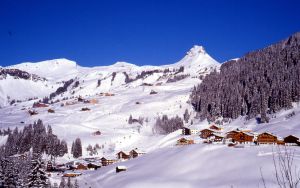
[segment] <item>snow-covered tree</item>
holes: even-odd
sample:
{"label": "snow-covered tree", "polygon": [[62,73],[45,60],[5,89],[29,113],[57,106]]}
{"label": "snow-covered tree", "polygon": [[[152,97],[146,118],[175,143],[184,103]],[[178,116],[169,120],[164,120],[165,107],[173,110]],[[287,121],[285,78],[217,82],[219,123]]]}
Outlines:
{"label": "snow-covered tree", "polygon": [[39,157],[35,157],[31,162],[31,171],[29,175],[28,176],[28,187],[39,188],[40,188],[44,187],[49,186],[48,181],[48,179],[44,170],[43,167],[41,159]]}
{"label": "snow-covered tree", "polygon": [[73,156],[74,158],[78,158],[78,157],[82,156],[82,148],[81,139],[79,138],[77,138],[74,143],[73,150]]}

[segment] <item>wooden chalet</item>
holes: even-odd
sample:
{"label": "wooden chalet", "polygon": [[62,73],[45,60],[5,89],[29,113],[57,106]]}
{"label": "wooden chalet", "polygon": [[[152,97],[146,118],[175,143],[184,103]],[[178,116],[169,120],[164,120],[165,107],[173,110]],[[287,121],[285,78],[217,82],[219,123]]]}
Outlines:
{"label": "wooden chalet", "polygon": [[122,159],[126,160],[130,158],[129,152],[128,154],[123,151],[121,151],[116,154],[117,155],[117,159],[121,160]]}
{"label": "wooden chalet", "polygon": [[277,136],[274,135],[270,133],[269,133],[266,132],[262,133],[257,136],[257,141],[256,139],[257,144],[277,144]]}
{"label": "wooden chalet", "polygon": [[200,131],[200,137],[204,139],[206,139],[214,133],[215,133],[215,131],[210,129],[204,129]]}
{"label": "wooden chalet", "polygon": [[101,166],[100,164],[92,163],[88,163],[87,167],[88,169],[92,169],[97,170],[97,169],[102,167]]}
{"label": "wooden chalet", "polygon": [[113,160],[107,159],[103,157],[100,159],[101,161],[102,166],[107,166],[112,164],[116,162],[116,160]]}
{"label": "wooden chalet", "polygon": [[177,144],[175,145],[187,145],[194,144],[194,140],[190,140],[183,138],[179,138],[181,139],[177,140]]}
{"label": "wooden chalet", "polygon": [[211,140],[209,141],[218,142],[222,142],[224,139],[224,137],[215,133],[211,134],[207,139]]}
{"label": "wooden chalet", "polygon": [[227,132],[226,137],[227,139],[231,139],[232,142],[245,143],[252,143],[254,139],[254,135],[253,135],[250,133],[245,132],[236,130],[231,131]]}
{"label": "wooden chalet", "polygon": [[87,165],[85,165],[81,163],[77,165],[76,170],[88,170],[88,169]]}
{"label": "wooden chalet", "polygon": [[277,140],[276,144],[279,145],[285,145],[285,142],[282,140]]}
{"label": "wooden chalet", "polygon": [[146,153],[137,149],[134,149],[129,152],[130,158],[135,158],[141,155],[145,154]]}
{"label": "wooden chalet", "polygon": [[211,125],[209,128],[209,129],[219,131],[221,130],[221,128],[215,125]]}
{"label": "wooden chalet", "polygon": [[293,135],[290,135],[284,138],[284,142],[288,145],[298,145],[299,141],[299,138]]}

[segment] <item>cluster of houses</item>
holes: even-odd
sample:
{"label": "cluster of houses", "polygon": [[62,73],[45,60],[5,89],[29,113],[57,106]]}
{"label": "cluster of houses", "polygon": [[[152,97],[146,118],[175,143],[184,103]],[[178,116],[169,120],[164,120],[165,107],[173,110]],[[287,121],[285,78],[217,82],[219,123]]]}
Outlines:
{"label": "cluster of houses", "polygon": [[[185,135],[199,135],[201,139],[206,139],[205,142],[208,143],[212,143],[214,142],[219,143],[244,144],[254,144],[258,145],[263,144],[267,144],[288,145],[296,145],[300,146],[300,142],[299,138],[293,135],[286,136],[286,137],[282,139],[275,135],[271,133],[266,132],[260,133],[255,133],[250,130],[240,130],[238,129],[229,131],[224,133],[222,128],[218,126],[214,125],[212,125],[208,128],[200,130],[196,129],[192,129],[185,127],[182,130],[182,134]],[[184,138],[180,138],[182,139],[177,140],[177,145],[185,145],[194,144],[194,142],[195,141]]]}
{"label": "cluster of houses", "polygon": [[[55,165],[50,161],[49,160],[46,166],[46,171],[49,172],[62,172],[64,177],[75,177],[81,175],[81,171],[88,170],[96,170],[104,166],[106,166],[119,162],[139,157],[140,156],[145,154],[146,153],[136,148],[129,151],[119,151],[116,155],[116,159],[109,159],[105,157],[100,158],[98,157],[93,157],[80,159],[76,160],[63,164],[57,164]],[[126,171],[126,167],[118,166],[116,170],[116,172]]]}

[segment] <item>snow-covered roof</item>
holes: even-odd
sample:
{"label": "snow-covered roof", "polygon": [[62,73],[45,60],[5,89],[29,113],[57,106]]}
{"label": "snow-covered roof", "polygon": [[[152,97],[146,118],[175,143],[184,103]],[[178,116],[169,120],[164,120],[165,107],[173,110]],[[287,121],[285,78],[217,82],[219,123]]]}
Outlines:
{"label": "snow-covered roof", "polygon": [[127,167],[125,166],[117,166],[118,169],[127,169]]}

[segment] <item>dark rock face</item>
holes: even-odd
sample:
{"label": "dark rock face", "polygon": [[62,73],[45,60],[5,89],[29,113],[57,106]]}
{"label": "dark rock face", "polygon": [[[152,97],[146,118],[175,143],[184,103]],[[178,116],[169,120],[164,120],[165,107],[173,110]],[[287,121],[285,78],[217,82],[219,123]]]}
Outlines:
{"label": "dark rock face", "polygon": [[42,78],[34,74],[31,74],[27,72],[17,69],[12,69],[0,68],[0,80],[3,79],[4,79],[9,75],[15,78],[16,79],[21,79],[37,81],[44,81],[47,79],[43,78]]}
{"label": "dark rock face", "polygon": [[220,72],[213,72],[204,78],[203,82],[194,88],[190,97],[191,102],[201,119],[207,118],[213,120],[217,117],[232,118],[236,118],[241,115],[250,118],[260,115],[262,123],[268,121],[267,115],[276,112],[281,109],[292,108],[292,102],[298,102],[300,99],[300,33],[296,33],[285,40],[260,50],[249,53],[237,61],[233,60],[222,64]]}

